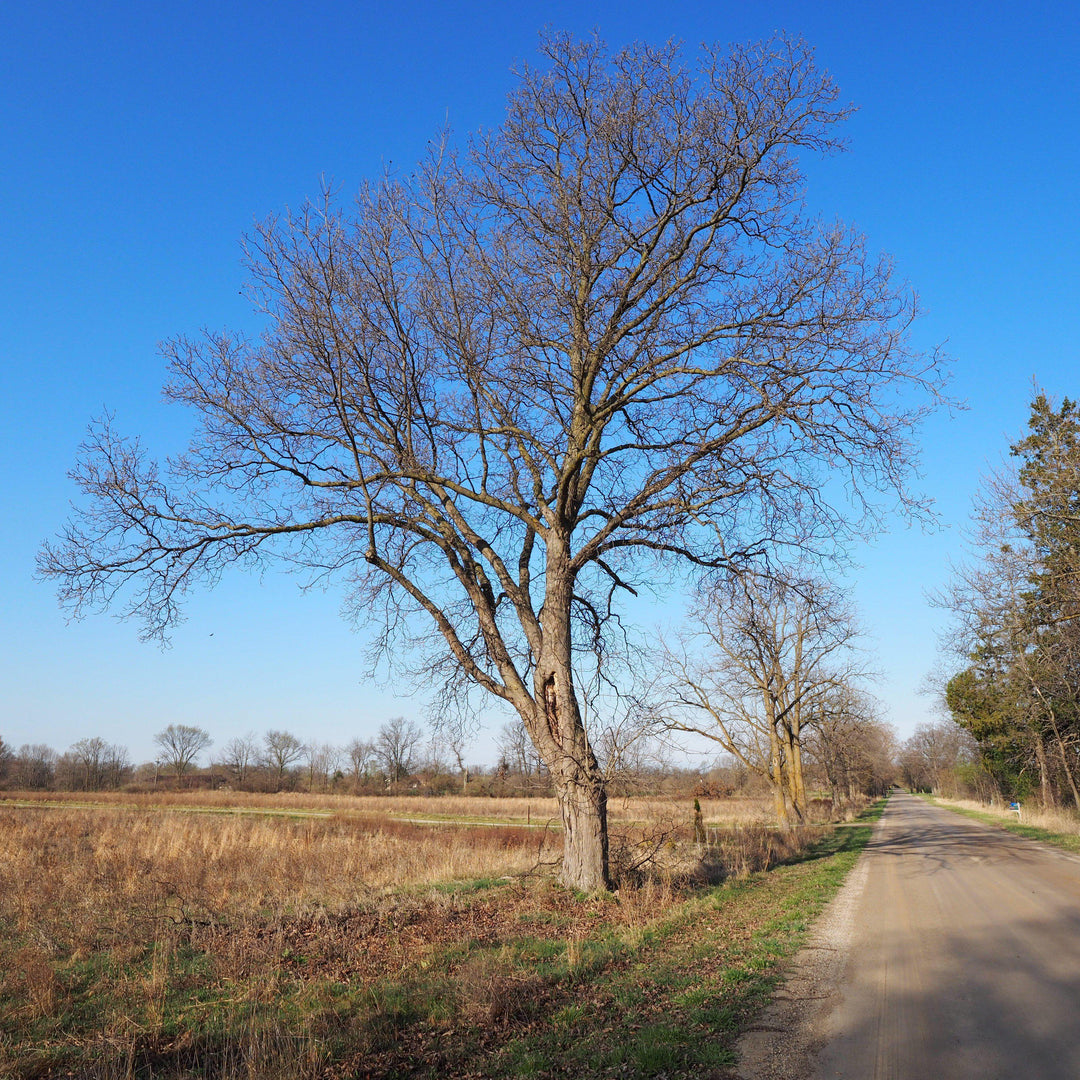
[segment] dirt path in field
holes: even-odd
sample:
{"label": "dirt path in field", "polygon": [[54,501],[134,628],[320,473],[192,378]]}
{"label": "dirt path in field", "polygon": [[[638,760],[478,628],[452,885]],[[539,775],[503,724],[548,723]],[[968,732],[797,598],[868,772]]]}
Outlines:
{"label": "dirt path in field", "polygon": [[800,954],[776,1002],[740,1042],[743,1080],[928,1080],[990,1080],[1022,1077],[1073,1080],[1080,1075],[1080,858],[1011,835],[905,795],[894,795],[857,867],[826,912],[812,940]]}
{"label": "dirt path in field", "polygon": [[309,818],[331,818],[337,813],[332,810],[324,810],[265,807],[209,806],[174,804],[151,804],[116,802],[30,800],[4,799],[0,807],[15,809],[122,811],[187,814]]}

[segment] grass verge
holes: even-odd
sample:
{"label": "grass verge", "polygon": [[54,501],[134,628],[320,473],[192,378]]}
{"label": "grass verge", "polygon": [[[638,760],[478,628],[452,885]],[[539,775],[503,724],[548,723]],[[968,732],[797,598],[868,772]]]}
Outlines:
{"label": "grass verge", "polygon": [[814,919],[845,878],[870,836],[869,823],[834,831],[799,859],[773,870],[703,892],[648,929],[635,948],[616,953],[581,985],[566,985],[552,1003],[548,1023],[535,1023],[494,1050],[482,1075],[552,1077],[725,1077],[735,1063],[733,1048],[739,1033],[770,999],[781,975],[783,962],[798,948]]}

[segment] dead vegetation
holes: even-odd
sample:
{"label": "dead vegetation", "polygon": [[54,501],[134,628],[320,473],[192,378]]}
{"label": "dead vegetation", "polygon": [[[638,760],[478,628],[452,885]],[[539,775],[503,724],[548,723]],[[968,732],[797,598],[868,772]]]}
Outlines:
{"label": "dead vegetation", "polygon": [[[353,796],[338,793],[324,794],[301,792],[258,793],[232,791],[228,789],[179,791],[162,788],[158,790],[93,792],[19,791],[0,792],[0,808],[7,802],[81,806],[110,806],[133,809],[165,809],[218,811],[236,814],[261,812],[372,817],[380,819],[413,817],[431,821],[446,819],[456,823],[472,821],[527,823],[539,826],[560,822],[556,799],[547,796],[509,797],[438,795]],[[658,796],[609,798],[608,817],[615,823],[654,823],[686,819],[691,812],[693,797]],[[718,825],[769,821],[772,813],[771,799],[764,795],[748,795],[729,798],[699,798],[705,820]]]}
{"label": "dead vegetation", "polygon": [[[711,806],[706,843],[696,842],[689,819],[657,806],[625,830],[616,858],[624,866],[620,890],[583,902],[552,883],[560,841],[551,829],[469,823],[423,825],[371,812],[365,799],[330,817],[180,812],[181,798],[154,809],[116,805],[121,797],[95,807],[0,804],[0,1076],[333,1077],[335,1061],[375,1061],[392,1046],[400,1059],[402,1034],[459,1047],[532,1022],[576,983],[640,947],[658,921],[689,900],[704,880],[747,876],[795,855],[821,831],[777,832],[761,823],[723,826]],[[392,802],[398,814],[435,819],[450,809],[444,800]],[[315,809],[312,799],[264,802],[256,795],[230,809]],[[229,809],[203,794],[189,799],[190,807]],[[521,806],[499,806],[497,811],[519,821]],[[477,810],[463,799],[458,812]]]}

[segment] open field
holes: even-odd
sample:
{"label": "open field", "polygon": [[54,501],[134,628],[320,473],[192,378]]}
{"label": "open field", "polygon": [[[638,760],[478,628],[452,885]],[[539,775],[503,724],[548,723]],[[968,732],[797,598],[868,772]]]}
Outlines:
{"label": "open field", "polygon": [[[707,808],[715,844],[707,852],[691,842],[686,815],[678,828],[656,809],[627,808],[618,859],[625,872],[618,894],[578,901],[553,885],[551,877],[561,843],[555,831],[522,827],[521,808],[488,800],[350,800],[330,817],[282,816],[281,811],[322,810],[318,797],[181,796],[133,805],[123,795],[91,807],[28,799],[0,801],[0,1076],[19,1078],[77,1075],[84,1078],[279,1077],[556,1075],[570,1061],[575,1075],[704,1075],[731,1062],[731,1041],[748,1012],[767,995],[776,965],[850,864],[866,830],[804,829],[783,838],[760,824],[723,828],[723,807]],[[401,816],[430,817],[437,802],[439,827],[402,821]],[[655,856],[645,868],[627,870],[643,849]],[[456,808],[467,820],[455,825],[444,820]],[[222,813],[175,813],[186,805]],[[500,814],[515,824],[478,824]]]}
{"label": "open field", "polygon": [[[555,798],[547,797],[397,796],[354,796],[339,794],[286,793],[264,794],[220,790],[171,791],[164,788],[154,792],[99,792],[90,794],[62,792],[0,792],[0,802],[35,803],[47,805],[108,806],[135,809],[165,809],[230,813],[271,813],[309,815],[374,816],[380,818],[415,818],[438,821],[545,825],[559,827],[559,816]],[[621,823],[657,823],[689,820],[693,799],[653,797],[609,799],[609,820],[615,828]],[[772,799],[766,796],[749,796],[726,799],[699,799],[705,823],[719,826],[769,821],[772,816]]]}

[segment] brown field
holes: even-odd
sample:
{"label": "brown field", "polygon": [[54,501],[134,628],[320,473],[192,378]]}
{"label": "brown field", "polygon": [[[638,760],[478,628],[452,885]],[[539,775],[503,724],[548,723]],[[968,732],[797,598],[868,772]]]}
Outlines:
{"label": "brown field", "polygon": [[535,976],[536,964],[570,972],[603,943],[608,951],[632,947],[665,912],[684,903],[701,875],[743,877],[782,860],[822,835],[818,829],[783,838],[761,824],[761,804],[703,805],[713,842],[703,868],[701,847],[691,842],[689,807],[639,799],[613,806],[613,851],[623,879],[618,894],[581,903],[552,884],[562,839],[554,828],[535,827],[555,813],[551,800],[267,796],[203,792],[165,796],[39,796],[9,792],[0,802],[0,1077],[332,1077],[335,1056],[364,1061],[369,1075],[397,1075],[394,1065],[372,1068],[384,1043],[401,1049],[397,996],[405,994],[427,1031],[476,1031],[514,1011],[519,994],[546,993],[551,979]]}
{"label": "brown field", "polygon": [[[386,818],[409,818],[467,820],[557,826],[560,818],[554,797],[479,797],[452,795],[430,796],[354,796],[338,794],[298,793],[260,794],[225,790],[180,792],[164,790],[157,792],[101,792],[89,794],[62,792],[0,792],[0,808],[7,802],[126,807],[134,809],[175,809],[241,812],[315,813]],[[609,818],[614,828],[626,824],[690,820],[693,798],[637,797],[609,799]],[[724,799],[699,799],[705,822],[718,826],[766,823],[773,819],[771,798],[764,796],[747,796]]]}

